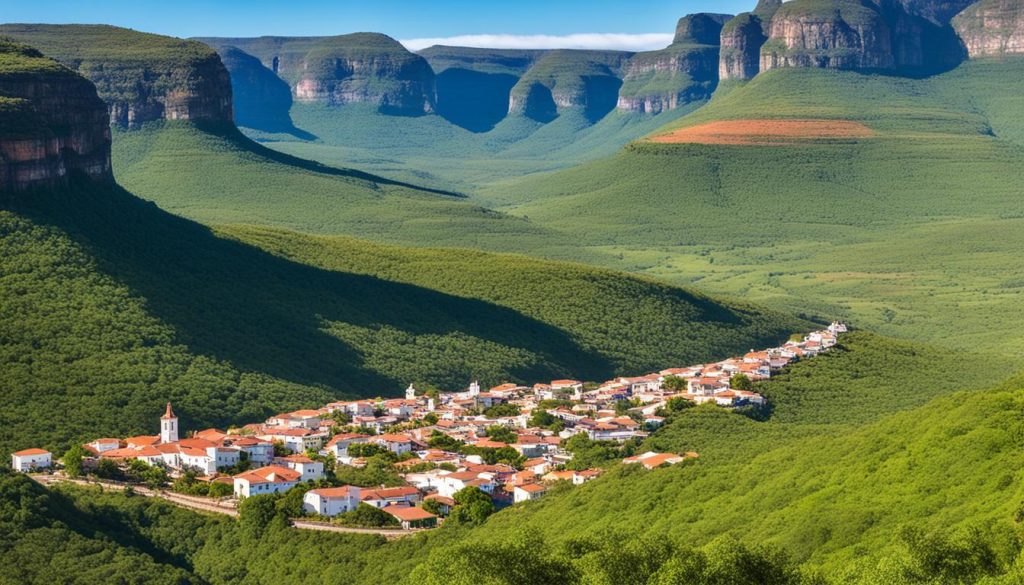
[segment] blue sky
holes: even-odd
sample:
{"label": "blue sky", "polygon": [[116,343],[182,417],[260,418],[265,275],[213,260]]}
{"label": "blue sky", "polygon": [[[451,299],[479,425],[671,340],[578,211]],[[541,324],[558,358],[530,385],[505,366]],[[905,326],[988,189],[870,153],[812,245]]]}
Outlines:
{"label": "blue sky", "polygon": [[[751,9],[757,0],[367,0],[61,0],[0,0],[0,19],[5,22],[104,23],[182,37],[199,36],[326,35],[360,31],[382,32],[401,40],[461,37],[469,44],[520,46],[554,45],[605,48],[644,48],[659,45],[673,29],[676,20],[687,13],[705,11],[733,13]],[[620,33],[616,36],[595,35],[591,33]]]}

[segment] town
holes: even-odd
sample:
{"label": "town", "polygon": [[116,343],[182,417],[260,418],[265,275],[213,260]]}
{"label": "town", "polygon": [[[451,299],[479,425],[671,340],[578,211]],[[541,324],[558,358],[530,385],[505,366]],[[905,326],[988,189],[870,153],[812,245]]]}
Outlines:
{"label": "town", "polygon": [[[599,477],[607,464],[617,462],[653,469],[699,458],[697,453],[662,453],[640,450],[641,442],[665,422],[666,416],[690,406],[708,403],[731,409],[763,407],[766,399],[754,391],[753,382],[767,380],[792,362],[813,357],[834,347],[847,326],[838,322],[778,346],[707,364],[671,368],[639,377],[622,377],[596,384],[567,379],[525,386],[509,383],[483,390],[476,381],[460,392],[420,391],[410,384],[403,398],[333,402],[320,408],[277,414],[261,422],[227,430],[205,429],[183,436],[171,403],[159,419],[159,434],[122,438],[99,438],[81,446],[77,468],[108,476],[127,468],[157,470],[157,485],[174,477],[177,486],[202,486],[197,493],[239,501],[262,494],[279,494],[303,486],[302,513],[316,519],[373,518],[373,525],[415,530],[434,527],[471,494],[489,499],[495,509],[540,498],[557,485],[579,485]],[[383,463],[397,485],[353,485],[334,480],[343,469],[361,470]],[[14,452],[11,467],[24,473],[51,470],[53,454],[38,448]],[[578,454],[593,445],[615,446],[616,461],[590,462]],[[64,470],[73,466],[64,455]]]}

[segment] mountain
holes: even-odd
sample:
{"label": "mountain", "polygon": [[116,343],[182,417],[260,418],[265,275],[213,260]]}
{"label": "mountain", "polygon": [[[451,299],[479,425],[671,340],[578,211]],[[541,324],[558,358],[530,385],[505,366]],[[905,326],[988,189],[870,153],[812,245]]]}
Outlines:
{"label": "mountain", "polygon": [[1017,0],[982,0],[973,4],[953,19],[953,26],[964,43],[971,58],[999,56],[1024,53],[1024,2]]}
{"label": "mountain", "polygon": [[339,105],[355,103],[371,104],[383,112],[396,115],[422,115],[433,111],[436,98],[434,72],[423,58],[408,51],[398,42],[385,35],[373,33],[357,33],[332,37],[203,38],[197,40],[223,51],[233,48],[257,57],[266,68],[287,82],[296,101]]}
{"label": "mountain", "polygon": [[0,24],[0,35],[29,44],[85,76],[95,85],[100,97],[108,104],[111,123],[120,128],[137,128],[148,122],[158,120],[190,120],[230,122],[232,118],[232,97],[229,75],[215,52],[201,43],[103,25],[62,25]]}
{"label": "mountain", "polygon": [[90,83],[37,51],[26,46],[0,39],[0,57],[6,66],[0,73],[0,124],[7,138],[0,146],[0,191],[23,191],[41,187],[54,187],[66,185],[73,175],[80,175],[96,182],[112,182],[110,155],[110,134],[106,106]]}
{"label": "mountain", "polygon": [[686,16],[678,22],[673,44],[663,50],[638,53],[629,60],[616,107],[624,110],[657,113],[678,108],[687,103],[709,99],[717,84],[718,77],[717,73],[721,32],[724,23],[731,19],[731,15],[701,13]]}

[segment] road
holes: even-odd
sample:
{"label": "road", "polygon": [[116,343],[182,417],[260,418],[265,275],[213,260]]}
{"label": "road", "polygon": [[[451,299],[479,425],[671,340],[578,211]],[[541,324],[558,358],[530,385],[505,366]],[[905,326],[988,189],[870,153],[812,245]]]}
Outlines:
{"label": "road", "polygon": [[[141,486],[132,486],[136,495],[161,498],[177,506],[200,512],[213,513],[234,517],[238,516],[236,503],[231,499],[216,501],[205,498],[184,495],[162,490],[154,490]],[[298,529],[342,533],[379,535],[389,540],[402,538],[424,530],[402,530],[346,527],[320,522],[301,520],[292,520],[291,525]],[[122,491],[128,486],[124,484],[80,479],[73,479],[52,475],[31,474],[31,478],[42,485],[49,486],[56,483],[65,482],[77,485]]]}

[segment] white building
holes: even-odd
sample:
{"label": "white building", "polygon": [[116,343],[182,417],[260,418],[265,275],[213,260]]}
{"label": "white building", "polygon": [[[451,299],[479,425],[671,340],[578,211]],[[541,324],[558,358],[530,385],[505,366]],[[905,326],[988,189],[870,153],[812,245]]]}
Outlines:
{"label": "white building", "polygon": [[349,445],[369,442],[370,435],[354,433],[347,433],[345,434],[338,434],[331,438],[324,450],[325,453],[331,455],[337,460],[341,460],[349,457],[348,452]]}
{"label": "white building", "polygon": [[544,486],[537,484],[525,484],[527,485],[516,486],[513,491],[513,499],[515,503],[534,500],[540,498],[546,493],[546,489]]}
{"label": "white building", "polygon": [[315,481],[323,478],[324,466],[322,462],[314,460],[304,455],[297,454],[286,457],[275,459],[274,464],[286,467],[300,474],[300,481]]}
{"label": "white building", "polygon": [[165,444],[178,442],[179,436],[178,419],[172,410],[171,403],[167,402],[166,412],[161,418],[161,425],[160,442]]}
{"label": "white building", "polygon": [[413,446],[413,442],[411,438],[405,435],[395,434],[383,434],[385,435],[374,436],[369,438],[370,443],[378,444],[399,455],[412,451]]}
{"label": "white building", "polygon": [[48,469],[52,466],[51,453],[42,449],[26,449],[12,454],[12,466],[15,471],[20,472],[27,472],[44,469]]}
{"label": "white building", "polygon": [[234,496],[241,498],[250,496],[283,492],[290,489],[298,484],[300,477],[298,472],[284,467],[274,466],[268,466],[234,476]]}
{"label": "white building", "polygon": [[331,517],[355,510],[360,503],[361,491],[359,487],[353,486],[345,486],[336,488],[325,488],[311,490],[304,495],[303,509],[308,513]]}

